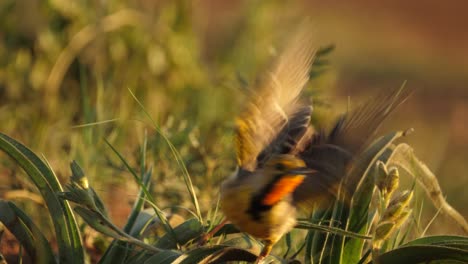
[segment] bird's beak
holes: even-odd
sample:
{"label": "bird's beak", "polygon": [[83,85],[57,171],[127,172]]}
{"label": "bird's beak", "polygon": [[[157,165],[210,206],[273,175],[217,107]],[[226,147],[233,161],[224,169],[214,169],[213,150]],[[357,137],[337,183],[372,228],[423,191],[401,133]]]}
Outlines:
{"label": "bird's beak", "polygon": [[305,167],[299,167],[301,168],[297,168],[287,171],[287,174],[294,175],[310,175],[315,173],[318,171]]}

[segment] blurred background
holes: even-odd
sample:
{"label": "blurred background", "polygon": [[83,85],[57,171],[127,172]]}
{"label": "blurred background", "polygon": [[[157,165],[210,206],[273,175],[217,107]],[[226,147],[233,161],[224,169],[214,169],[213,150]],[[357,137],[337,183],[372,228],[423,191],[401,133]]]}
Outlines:
{"label": "blurred background", "polygon": [[[2,0],[0,4],[0,131],[22,142],[47,159],[63,183],[68,181],[70,160],[77,160],[84,169],[93,185],[104,198],[114,221],[120,225],[124,223],[138,189],[131,176],[104,142],[104,137],[125,156],[134,167],[138,168],[139,152],[146,134],[148,139],[148,162],[153,165],[154,177],[153,191],[160,206],[175,211],[191,206],[181,176],[182,172],[163,139],[154,129],[153,124],[133,97],[132,92],[156,123],[180,152],[196,185],[203,210],[207,212],[216,207],[219,183],[235,166],[232,138],[233,120],[244,99],[243,89],[275,54],[297,23],[308,17],[312,22],[319,46],[335,45],[335,49],[325,57],[325,64],[317,68],[321,74],[310,82],[305,95],[315,101],[316,119],[326,118],[354,103],[380,90],[398,87],[407,81],[406,87],[415,90],[414,95],[383,125],[382,132],[413,127],[416,131],[404,139],[415,149],[416,154],[437,175],[447,200],[466,217],[468,213],[468,161],[468,38],[465,12],[468,4],[463,1],[407,1],[397,0],[386,3],[371,1],[355,1],[343,3],[334,1],[264,1],[199,0],[195,1],[112,0],[106,1],[75,0]],[[2,153],[0,157],[0,197],[12,200],[30,212],[40,215],[43,206],[21,170]],[[459,233],[450,220],[439,215],[429,229],[429,233]],[[437,211],[421,191],[418,206],[423,205],[421,227],[422,231]],[[44,217],[42,225],[50,229],[50,222]],[[413,179],[406,177],[406,185],[411,186]]]}

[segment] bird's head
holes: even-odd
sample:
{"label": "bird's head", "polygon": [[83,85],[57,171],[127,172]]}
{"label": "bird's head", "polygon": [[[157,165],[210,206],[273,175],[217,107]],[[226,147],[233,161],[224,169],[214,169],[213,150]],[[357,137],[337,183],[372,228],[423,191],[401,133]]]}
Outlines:
{"label": "bird's head", "polygon": [[282,199],[287,195],[291,194],[304,180],[306,176],[315,172],[314,170],[308,168],[303,160],[292,155],[278,155],[271,158],[265,165],[263,173],[263,187],[260,192],[263,199],[262,203],[269,205],[273,204]]}
{"label": "bird's head", "polygon": [[293,155],[285,154],[280,155],[276,155],[268,160],[265,165],[264,169],[265,173],[272,176],[272,178],[285,176],[290,175],[292,176],[297,175],[305,175],[313,173],[314,171],[308,168],[303,160]]}

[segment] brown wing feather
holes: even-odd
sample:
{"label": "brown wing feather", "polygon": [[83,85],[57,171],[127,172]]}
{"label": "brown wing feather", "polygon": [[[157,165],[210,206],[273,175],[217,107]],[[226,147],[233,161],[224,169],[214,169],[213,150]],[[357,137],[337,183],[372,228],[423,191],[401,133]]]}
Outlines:
{"label": "brown wing feather", "polygon": [[288,122],[292,115],[297,112],[300,107],[298,100],[299,95],[309,78],[310,69],[315,51],[308,29],[305,26],[300,28],[295,34],[282,54],[273,65],[273,66],[264,76],[257,86],[252,89],[253,93],[244,110],[236,121],[237,128],[236,135],[236,145],[238,165],[242,168],[251,171],[255,170],[257,166],[257,158],[264,149],[273,141]]}
{"label": "brown wing feather", "polygon": [[274,155],[282,154],[286,154],[293,153],[299,145],[301,140],[305,135],[307,131],[310,127],[309,124],[311,116],[312,111],[312,107],[308,106],[300,107],[294,114],[293,113],[287,123],[272,142],[266,146],[257,158],[257,167],[262,167],[268,159]]}
{"label": "brown wing feather", "polygon": [[[306,163],[308,167],[318,171],[307,178],[294,192],[294,200],[300,204],[310,205],[312,203],[325,196],[336,195],[340,183],[347,174],[349,168],[353,161],[368,145],[374,137],[375,132],[387,116],[410,96],[411,90],[402,88],[392,90],[375,97],[358,107],[354,110],[342,116],[328,135],[321,133],[315,135],[308,146],[299,155]],[[353,184],[360,179],[350,179],[345,187],[347,192],[352,193],[354,188]]]}

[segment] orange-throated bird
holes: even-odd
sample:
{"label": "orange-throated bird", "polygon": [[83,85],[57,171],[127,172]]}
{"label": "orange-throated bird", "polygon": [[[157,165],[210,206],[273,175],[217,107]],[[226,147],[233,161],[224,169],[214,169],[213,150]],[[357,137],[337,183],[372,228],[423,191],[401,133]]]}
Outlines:
{"label": "orange-throated bird", "polygon": [[[312,63],[316,50],[311,36],[304,27],[295,33],[283,52],[250,91],[249,98],[242,112],[236,120],[236,146],[238,167],[234,173],[221,184],[221,207],[227,219],[241,230],[264,241],[264,247],[260,255],[259,260],[268,255],[274,245],[282,236],[293,228],[296,222],[296,211],[298,206],[311,207],[315,204],[322,205],[334,199],[340,185],[353,161],[368,144],[377,128],[390,112],[407,98],[409,93],[400,89],[392,90],[341,116],[328,134],[322,130],[317,131],[309,124],[312,107],[299,99],[302,90],[308,81]],[[349,180],[344,189],[352,192],[354,180]]]}

